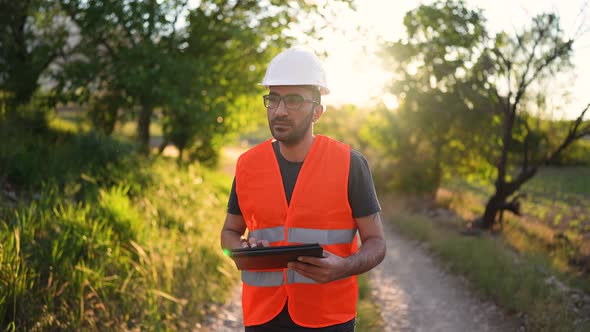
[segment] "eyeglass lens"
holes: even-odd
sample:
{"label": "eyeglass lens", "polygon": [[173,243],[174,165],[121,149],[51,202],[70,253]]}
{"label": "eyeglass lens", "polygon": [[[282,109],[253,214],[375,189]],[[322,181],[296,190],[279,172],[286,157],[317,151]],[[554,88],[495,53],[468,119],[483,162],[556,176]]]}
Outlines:
{"label": "eyeglass lens", "polygon": [[302,96],[294,94],[290,94],[282,97],[277,95],[267,95],[263,97],[264,101],[265,107],[273,109],[278,107],[282,99],[287,109],[299,109],[305,100]]}

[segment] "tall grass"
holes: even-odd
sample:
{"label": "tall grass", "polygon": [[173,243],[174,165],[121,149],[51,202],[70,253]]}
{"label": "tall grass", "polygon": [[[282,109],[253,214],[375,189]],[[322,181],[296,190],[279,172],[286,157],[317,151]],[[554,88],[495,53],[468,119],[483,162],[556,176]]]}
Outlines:
{"label": "tall grass", "polygon": [[0,328],[11,330],[154,330],[189,329],[202,319],[211,301],[222,301],[237,278],[230,260],[219,251],[218,234],[223,220],[230,179],[218,173],[195,166],[179,169],[174,161],[164,159],[149,160],[134,154],[131,145],[90,133],[77,133],[66,125],[54,122],[49,128],[35,132],[22,128],[3,127],[0,143],[0,184],[16,192],[18,200],[13,202],[0,196]]}

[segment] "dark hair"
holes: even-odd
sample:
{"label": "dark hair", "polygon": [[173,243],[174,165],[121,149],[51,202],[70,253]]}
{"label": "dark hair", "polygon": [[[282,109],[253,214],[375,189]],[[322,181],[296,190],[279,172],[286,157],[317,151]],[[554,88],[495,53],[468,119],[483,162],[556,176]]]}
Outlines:
{"label": "dark hair", "polygon": [[302,87],[308,90],[312,93],[312,100],[313,100],[321,104],[321,95],[319,89],[319,87],[314,85],[303,85]]}

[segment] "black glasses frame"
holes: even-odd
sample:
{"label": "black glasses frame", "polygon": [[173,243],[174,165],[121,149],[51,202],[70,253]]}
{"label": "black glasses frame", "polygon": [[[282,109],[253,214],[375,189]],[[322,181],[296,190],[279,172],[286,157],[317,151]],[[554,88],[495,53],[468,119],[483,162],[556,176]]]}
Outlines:
{"label": "black glasses frame", "polygon": [[[283,102],[287,110],[299,110],[305,102],[313,103],[319,105],[320,103],[316,101],[306,99],[302,96],[298,94],[290,94],[282,96],[275,94],[263,95],[264,106],[268,109],[271,110],[277,109],[280,105],[281,101]],[[290,106],[289,105],[287,98],[291,98],[293,97],[300,97],[301,99],[296,107]],[[278,100],[277,106],[273,107],[268,106],[272,98],[277,98]]]}

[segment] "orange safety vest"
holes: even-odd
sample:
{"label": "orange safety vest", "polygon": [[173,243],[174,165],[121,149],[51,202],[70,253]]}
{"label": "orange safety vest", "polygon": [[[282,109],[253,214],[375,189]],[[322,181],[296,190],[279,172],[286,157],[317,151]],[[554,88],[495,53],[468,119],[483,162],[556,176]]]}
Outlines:
{"label": "orange safety vest", "polygon": [[[350,158],[350,147],[328,137],[317,135],[301,169],[288,206],[279,167],[270,139],[239,156],[236,171],[236,190],[241,210],[251,237],[261,240],[268,240],[271,246],[310,243],[320,243],[324,249],[342,257],[350,256],[357,251],[357,227],[348,200],[348,182]],[[356,276],[349,277],[323,284],[319,284],[289,269],[242,271],[243,290],[242,301],[245,326],[260,325],[273,319],[282,309],[288,299],[288,310],[293,321],[300,326],[318,328],[347,322],[355,317],[358,288]]]}

